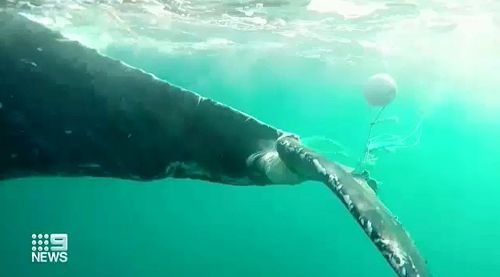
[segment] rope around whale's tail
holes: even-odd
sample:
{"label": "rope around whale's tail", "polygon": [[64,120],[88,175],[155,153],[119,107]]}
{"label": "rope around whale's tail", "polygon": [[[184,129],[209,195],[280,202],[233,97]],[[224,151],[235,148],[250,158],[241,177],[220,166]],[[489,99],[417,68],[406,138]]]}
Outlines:
{"label": "rope around whale's tail", "polygon": [[276,147],[280,157],[286,166],[301,176],[305,178],[322,182],[339,198],[394,270],[401,277],[426,277],[431,276],[427,268],[426,262],[419,253],[414,243],[398,221],[377,197],[373,190],[364,182],[357,179],[347,172],[339,165],[325,159],[316,153],[304,147],[296,137],[285,135],[278,139]]}

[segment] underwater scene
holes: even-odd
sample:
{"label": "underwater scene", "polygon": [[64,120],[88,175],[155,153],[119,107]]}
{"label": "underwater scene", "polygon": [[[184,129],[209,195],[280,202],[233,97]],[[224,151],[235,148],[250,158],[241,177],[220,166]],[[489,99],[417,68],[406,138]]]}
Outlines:
{"label": "underwater scene", "polygon": [[500,27],[500,2],[491,0],[359,1],[335,0],[185,0],[38,0],[28,1],[0,0],[0,168],[0,276],[279,276],[434,277],[500,276]]}

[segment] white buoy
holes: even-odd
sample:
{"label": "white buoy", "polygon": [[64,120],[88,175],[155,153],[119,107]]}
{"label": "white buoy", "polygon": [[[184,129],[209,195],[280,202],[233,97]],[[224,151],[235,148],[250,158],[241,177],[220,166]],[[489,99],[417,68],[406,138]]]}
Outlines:
{"label": "white buoy", "polygon": [[370,105],[375,106],[383,107],[387,105],[393,101],[397,93],[397,86],[395,81],[389,74],[382,73],[373,75],[369,78],[364,88],[364,96],[366,100]]}

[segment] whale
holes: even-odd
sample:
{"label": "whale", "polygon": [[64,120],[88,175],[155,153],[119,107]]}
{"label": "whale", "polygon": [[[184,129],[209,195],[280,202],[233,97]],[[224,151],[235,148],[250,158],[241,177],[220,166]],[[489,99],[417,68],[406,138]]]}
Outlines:
{"label": "whale", "polygon": [[328,160],[302,144],[299,136],[269,125],[247,114],[162,80],[147,72],[106,56],[23,16],[12,12],[0,12],[0,180],[36,176],[90,176],[134,180],[142,182],[167,178],[189,178],[223,184],[247,186],[251,185],[298,184],[308,180],[324,183],[343,204],[399,277],[430,277],[426,262],[407,232],[380,200],[367,181],[334,161]]}
{"label": "whale", "polygon": [[[3,13],[0,20],[0,104],[0,140],[1,144],[0,161],[0,179],[37,175],[80,176],[94,176],[147,181],[169,177],[201,179],[221,183],[240,185],[258,185],[280,182],[265,166],[272,165],[277,156],[269,154],[274,142],[283,132],[222,104],[170,84],[143,71],[102,55],[24,18]],[[300,181],[290,171],[286,183]]]}

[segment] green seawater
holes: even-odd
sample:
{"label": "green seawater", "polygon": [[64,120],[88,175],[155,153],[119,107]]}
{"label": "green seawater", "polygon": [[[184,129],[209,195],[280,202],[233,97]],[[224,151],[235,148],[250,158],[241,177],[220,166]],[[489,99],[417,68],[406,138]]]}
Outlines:
{"label": "green seawater", "polygon": [[[283,276],[357,276],[361,277],[396,276],[391,269],[337,198],[322,184],[313,181],[293,186],[238,187],[191,180],[164,180],[145,183],[101,178],[32,178],[0,182],[0,276]],[[414,73],[401,66],[364,68],[332,64],[271,51],[258,54],[234,51],[177,56],[167,55],[153,50],[111,47],[104,53],[157,75],[161,78],[236,108],[272,125],[305,137],[319,135],[334,139],[351,149],[354,156],[360,156],[366,139],[368,125],[373,113],[362,97],[361,86],[369,75],[386,70],[398,81],[399,96],[383,113],[388,116],[398,116],[401,123],[380,127],[390,132],[407,135],[422,119],[422,136],[418,145],[380,156],[371,174],[382,183],[378,195],[404,225],[426,259],[434,276],[500,276],[500,200],[500,145],[500,113],[497,109],[485,114],[481,105],[454,97],[446,98],[429,110],[417,99],[430,84],[416,82]],[[68,233],[68,263],[31,263],[31,237],[32,233]],[[452,83],[445,83],[443,95],[472,95],[476,92]]]}

